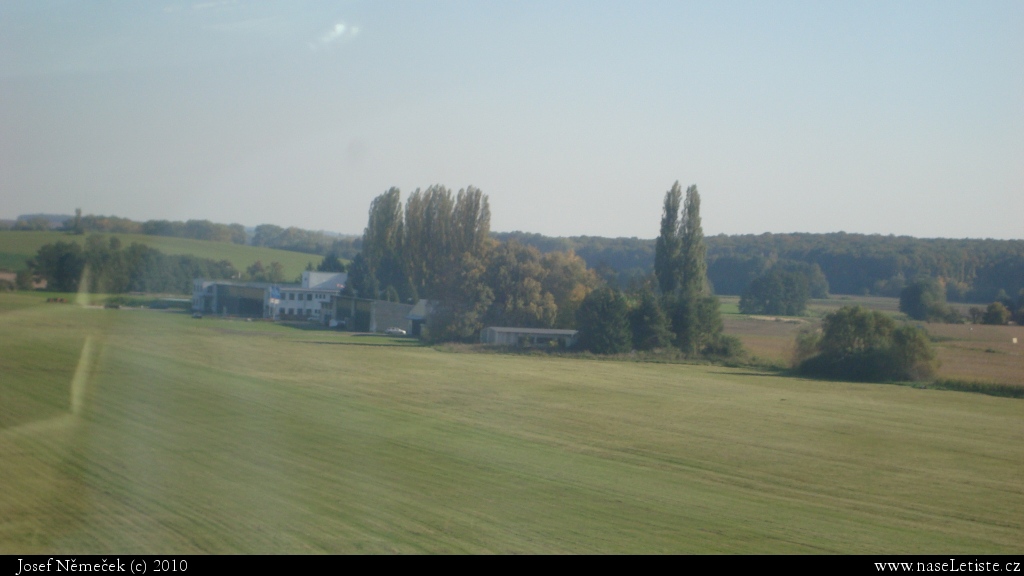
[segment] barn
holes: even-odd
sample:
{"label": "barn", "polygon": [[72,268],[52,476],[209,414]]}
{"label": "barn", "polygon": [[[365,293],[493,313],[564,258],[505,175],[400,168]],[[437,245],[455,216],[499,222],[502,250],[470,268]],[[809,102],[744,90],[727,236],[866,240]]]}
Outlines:
{"label": "barn", "polygon": [[485,344],[518,347],[554,347],[569,348],[576,344],[578,331],[573,330],[513,327],[487,327],[481,331],[480,342]]}

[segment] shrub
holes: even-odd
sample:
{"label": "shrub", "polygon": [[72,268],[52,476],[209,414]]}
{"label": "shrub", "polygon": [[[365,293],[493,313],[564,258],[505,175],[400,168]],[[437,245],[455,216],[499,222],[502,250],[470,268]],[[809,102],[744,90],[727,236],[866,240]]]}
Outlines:
{"label": "shrub", "polygon": [[1011,317],[1011,313],[1003,303],[999,302],[994,302],[989,304],[982,318],[982,322],[985,324],[996,325],[1004,325],[1008,323]]}
{"label": "shrub", "polygon": [[936,280],[929,278],[921,278],[912,283],[900,292],[899,310],[914,319],[932,322],[943,322],[956,323],[962,321],[959,314],[946,304],[945,290]]}
{"label": "shrub", "polygon": [[725,358],[737,358],[745,354],[745,350],[740,339],[734,336],[722,334],[719,334],[707,344],[702,351],[706,356],[715,356]]}
{"label": "shrub", "polygon": [[818,347],[821,337],[820,332],[810,332],[805,329],[797,334],[792,360],[792,367],[797,368],[805,361],[818,353]]}
{"label": "shrub", "polygon": [[[859,306],[843,308],[824,317],[822,334],[813,345],[816,354],[801,360],[797,370],[807,375],[857,381],[923,380],[934,376],[935,354],[925,332],[911,325],[897,326],[892,319],[878,311],[870,311]],[[808,335],[797,335],[797,350],[808,354],[812,341]]]}

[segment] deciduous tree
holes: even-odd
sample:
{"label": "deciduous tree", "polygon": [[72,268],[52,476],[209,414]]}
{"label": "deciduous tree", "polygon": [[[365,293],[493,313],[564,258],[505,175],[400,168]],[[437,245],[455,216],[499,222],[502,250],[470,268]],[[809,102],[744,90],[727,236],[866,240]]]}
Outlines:
{"label": "deciduous tree", "polygon": [[641,294],[639,303],[629,314],[633,342],[636,349],[646,351],[670,346],[672,339],[672,333],[669,328],[669,323],[654,293],[649,290],[644,290]]}
{"label": "deciduous tree", "polygon": [[994,302],[989,304],[982,318],[982,322],[985,324],[996,325],[1004,325],[1008,323],[1011,317],[1011,313],[1002,302]]}
{"label": "deciduous tree", "polygon": [[486,316],[485,323],[489,325],[506,326],[539,327],[550,328],[554,323],[558,311],[553,296],[544,290],[543,283],[548,271],[542,266],[540,253],[534,248],[524,246],[513,240],[498,246],[491,252],[487,268],[486,283],[491,289],[494,298]]}
{"label": "deciduous tree", "polygon": [[774,268],[764,275],[752,281],[740,299],[739,306],[740,312],[746,314],[766,314],[795,316],[804,314],[809,294],[809,288],[806,276],[793,272]]}
{"label": "deciduous tree", "polygon": [[569,329],[575,327],[575,313],[585,297],[600,285],[600,281],[594,271],[587,268],[585,261],[573,252],[556,251],[543,255],[541,262],[545,272],[542,282],[543,289],[552,295],[558,310],[554,325],[556,328]]}
{"label": "deciduous tree", "polygon": [[954,322],[959,320],[959,314],[946,304],[945,289],[934,278],[919,278],[903,289],[900,293],[899,310],[915,320],[942,322]]}
{"label": "deciduous tree", "polygon": [[[882,313],[856,306],[842,308],[825,316],[822,322],[822,336],[814,343],[817,354],[806,359],[799,366],[799,370],[809,375],[858,381],[918,380],[930,377],[934,373],[935,355],[927,336],[922,330],[910,325],[899,326],[889,317]],[[802,342],[798,336],[798,347],[807,344],[805,336]]]}
{"label": "deciduous tree", "polygon": [[601,288],[592,292],[584,299],[577,312],[577,327],[579,331],[579,344],[581,348],[599,354],[612,354],[629,352],[632,345],[627,303],[620,293],[609,288]]}

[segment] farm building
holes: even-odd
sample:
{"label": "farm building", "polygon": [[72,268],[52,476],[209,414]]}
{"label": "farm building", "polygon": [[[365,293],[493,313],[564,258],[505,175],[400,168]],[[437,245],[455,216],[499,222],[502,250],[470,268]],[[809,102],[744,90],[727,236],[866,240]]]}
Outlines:
{"label": "farm building", "polygon": [[430,314],[433,312],[436,302],[424,299],[420,299],[407,316],[412,324],[409,333],[412,336],[418,337],[422,335],[423,328]]}
{"label": "farm building", "polygon": [[481,331],[480,341],[485,344],[524,347],[530,347],[559,346],[565,348],[572,347],[577,341],[577,331],[573,330],[509,327],[488,327]]}
{"label": "farm building", "polygon": [[347,278],[347,273],[331,273],[304,271],[300,284],[281,284],[198,279],[194,281],[192,308],[194,312],[258,318],[321,320],[321,308],[343,289]]}
{"label": "farm building", "polygon": [[323,316],[326,324],[332,321],[345,326],[348,330],[364,332],[382,332],[390,328],[399,328],[414,336],[418,336],[422,325],[429,311],[429,302],[421,299],[416,305],[344,296],[334,296],[329,303],[325,303]]}

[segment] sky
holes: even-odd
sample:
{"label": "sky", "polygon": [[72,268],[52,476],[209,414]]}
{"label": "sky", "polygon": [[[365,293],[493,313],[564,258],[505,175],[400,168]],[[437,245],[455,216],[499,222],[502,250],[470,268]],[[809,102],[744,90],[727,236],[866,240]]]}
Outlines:
{"label": "sky", "polygon": [[438,183],[454,190],[475,185],[490,197],[492,231],[520,230],[556,236],[588,235],[651,238],[657,236],[664,193],[676,182],[699,187],[704,233],[841,232],[927,237],[1024,239],[1024,1],[679,1],[520,0],[323,2],[214,0],[185,2],[6,0],[0,4],[0,219],[28,213],[88,213],[147,219],[201,219],[254,226],[262,223],[361,234],[372,199],[394,185],[407,194]]}

